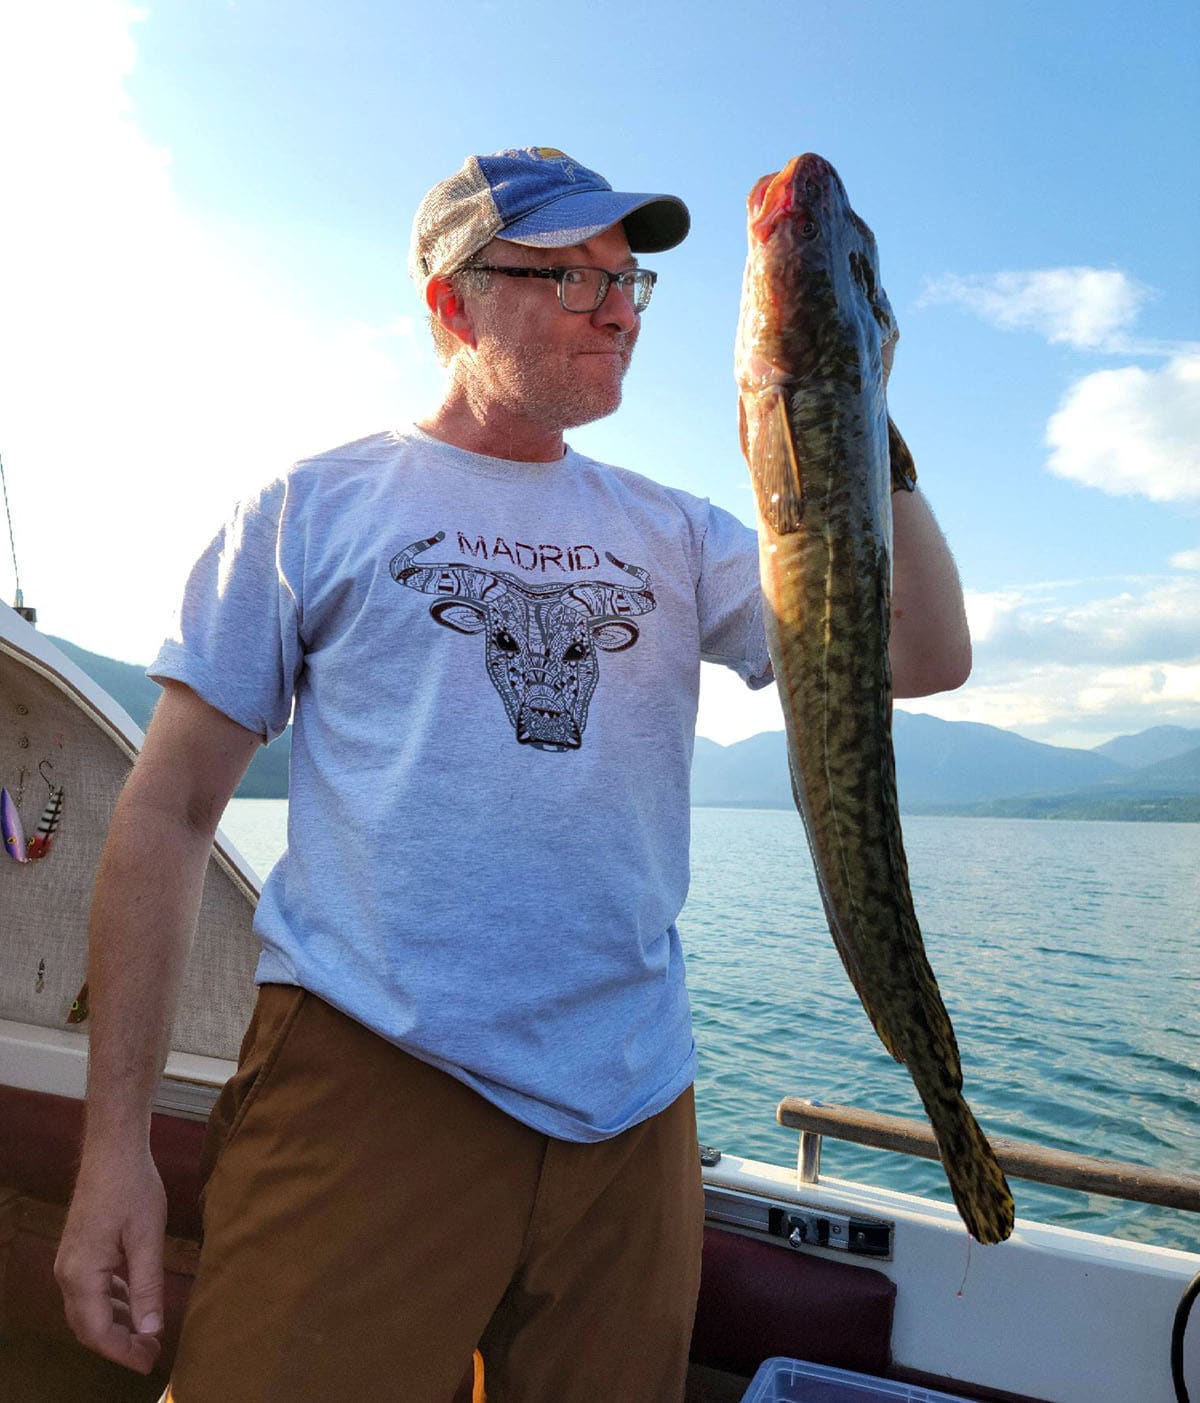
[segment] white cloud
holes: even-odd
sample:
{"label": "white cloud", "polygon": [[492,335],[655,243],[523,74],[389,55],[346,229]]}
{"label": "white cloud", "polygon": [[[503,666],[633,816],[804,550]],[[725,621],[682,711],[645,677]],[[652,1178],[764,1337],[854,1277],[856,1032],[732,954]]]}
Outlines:
{"label": "white cloud", "polygon": [[783,730],[784,723],[778,689],[773,685],[753,692],[730,668],[706,663],[701,669],[701,683],[697,727],[698,734],[726,746],[761,732]]}
{"label": "white cloud", "polygon": [[1014,590],[986,592],[969,590],[964,590],[964,600],[973,644],[976,649],[1004,626],[1006,620],[1026,601],[1027,597],[1023,592]]}
{"label": "white cloud", "polygon": [[1086,747],[1098,745],[1118,734],[1133,733],[1156,725],[1171,724],[1200,728],[1200,662],[1157,666],[1095,667],[1070,663],[1027,666],[1019,674],[993,675],[985,666],[963,690],[914,702],[910,708],[951,720],[977,722],[1002,727],[1048,743]]}
{"label": "white cloud", "polygon": [[1079,267],[1066,267],[1041,270],[1001,272],[993,275],[945,276],[929,281],[921,303],[958,303],[1003,329],[1032,329],[1053,343],[1064,343],[1085,349],[1111,349],[1122,343],[1125,331],[1132,325],[1143,302],[1151,295],[1150,290],[1121,271]]}
{"label": "white cloud", "polygon": [[1200,354],[1177,355],[1158,370],[1127,367],[1090,374],[1073,385],[1048,423],[1045,437],[1052,450],[1047,465],[1051,472],[1115,495],[1141,494],[1157,501],[1200,499]]}
{"label": "white cloud", "polygon": [[1185,570],[1195,570],[1200,571],[1200,548],[1181,552],[1171,555],[1170,564],[1175,568]]}
{"label": "white cloud", "polygon": [[[1116,593],[1111,581],[1061,580],[990,592],[967,591],[966,606],[976,652],[971,680],[960,690],[897,705],[952,720],[982,722],[1057,744],[1088,746],[1160,723],[1200,727],[1200,580],[1186,576],[1122,580]],[[736,676],[723,668],[703,668],[699,733],[727,745],[763,730],[779,730],[783,723],[776,688],[750,695]]]}
{"label": "white cloud", "polygon": [[26,598],[38,607],[42,627],[114,656],[147,661],[158,646],[189,563],[237,497],[299,456],[404,420],[422,409],[439,381],[414,322],[384,297],[379,327],[350,320],[316,325],[294,294],[181,203],[172,188],[170,157],[137,128],[123,83],[135,64],[138,11],[110,0],[58,3],[5,7],[0,22],[0,124],[22,138],[0,144],[0,187],[12,216],[0,221],[2,442]]}
{"label": "white cloud", "polygon": [[1097,372],[1081,378],[1068,390],[1046,429],[1049,471],[1115,495],[1141,494],[1162,502],[1200,498],[1200,346],[1195,342],[1154,342],[1131,337],[1132,327],[1151,290],[1117,269],[1063,268],[969,276],[948,275],[928,282],[923,303],[958,303],[1003,329],[1033,329],[1049,341],[1092,351],[1170,357],[1160,369],[1148,370],[1135,366]]}
{"label": "white cloud", "polygon": [[[976,657],[971,680],[960,690],[897,705],[949,719],[982,722],[1057,744],[1087,746],[1101,743],[1115,735],[1165,723],[1200,727],[1200,579],[1185,575],[1110,580],[1062,579],[995,591],[966,591],[966,607]],[[751,694],[731,671],[712,666],[703,668],[698,733],[727,745],[761,731],[783,728],[777,688]],[[1200,569],[1199,551],[1183,553],[1183,560],[1195,558],[1190,569]],[[1178,556],[1171,564],[1187,569]]]}
{"label": "white cloud", "polygon": [[1053,662],[1086,667],[1200,662],[1200,580],[1181,577],[1154,581],[1130,581],[1119,594],[1091,598],[1083,602],[1068,602],[1066,586],[1043,586],[981,595],[968,591],[967,606],[978,663],[995,673]]}
{"label": "white cloud", "polygon": [[1096,745],[1116,734],[1168,723],[1200,727],[1200,580],[1185,577],[1124,581],[1122,589],[1079,602],[1076,597],[1090,585],[1082,581],[1055,582],[1006,591],[967,593],[967,608],[975,646],[975,665],[971,680],[958,692],[920,700],[913,708],[953,720],[968,720],[1009,728],[1027,736],[1060,744]]}

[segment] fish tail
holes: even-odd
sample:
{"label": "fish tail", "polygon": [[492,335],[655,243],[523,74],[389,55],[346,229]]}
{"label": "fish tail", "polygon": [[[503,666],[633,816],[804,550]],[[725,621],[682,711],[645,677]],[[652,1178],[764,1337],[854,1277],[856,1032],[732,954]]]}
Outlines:
{"label": "fish tail", "polygon": [[940,1156],[957,1209],[971,1235],[982,1244],[997,1244],[1010,1236],[1014,1223],[1014,1204],[1010,1189],[990,1144],[966,1102],[959,1093],[953,1093],[937,1100],[926,1099],[925,1104],[936,1135]]}

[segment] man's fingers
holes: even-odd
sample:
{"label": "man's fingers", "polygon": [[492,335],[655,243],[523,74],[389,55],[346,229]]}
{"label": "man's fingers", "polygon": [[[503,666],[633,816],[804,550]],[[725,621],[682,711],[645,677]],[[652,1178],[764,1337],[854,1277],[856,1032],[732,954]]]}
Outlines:
{"label": "man's fingers", "polygon": [[149,1373],[159,1352],[158,1341],[149,1336],[139,1336],[132,1332],[128,1305],[113,1294],[119,1279],[106,1272],[98,1272],[82,1282],[65,1274],[61,1279],[66,1318],[73,1332],[82,1344],[112,1361],[141,1373]]}
{"label": "man's fingers", "polygon": [[125,1246],[128,1271],[128,1305],[138,1335],[153,1336],[162,1330],[163,1295],[162,1237],[160,1233],[137,1231],[128,1234]]}
{"label": "man's fingers", "polygon": [[151,1371],[161,1350],[161,1342],[154,1336],[134,1333],[126,1326],[111,1319],[102,1339],[91,1347],[105,1358],[137,1372],[147,1374]]}
{"label": "man's fingers", "polygon": [[143,1374],[148,1374],[153,1368],[162,1348],[161,1341],[153,1334],[132,1334],[128,1336],[127,1351],[128,1366]]}
{"label": "man's fingers", "polygon": [[154,1334],[136,1332],[133,1328],[128,1306],[107,1296],[80,1302],[66,1302],[67,1321],[81,1343],[107,1359],[143,1374],[150,1372],[161,1350],[161,1343]]}

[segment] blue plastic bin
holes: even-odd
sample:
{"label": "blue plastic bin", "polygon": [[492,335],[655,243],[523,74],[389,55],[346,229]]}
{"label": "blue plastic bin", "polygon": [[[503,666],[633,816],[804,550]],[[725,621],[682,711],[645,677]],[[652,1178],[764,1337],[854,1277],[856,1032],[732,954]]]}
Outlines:
{"label": "blue plastic bin", "polygon": [[970,1403],[959,1395],[954,1395],[917,1386],[797,1360],[777,1357],[763,1361],[741,1403]]}

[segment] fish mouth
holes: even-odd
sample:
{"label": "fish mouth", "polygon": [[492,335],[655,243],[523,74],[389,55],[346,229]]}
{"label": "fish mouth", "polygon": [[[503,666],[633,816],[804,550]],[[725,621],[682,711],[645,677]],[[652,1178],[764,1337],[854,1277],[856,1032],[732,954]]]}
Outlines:
{"label": "fish mouth", "polygon": [[811,153],[794,156],[778,173],[762,177],[753,188],[748,199],[751,235],[761,243],[766,243],[780,223],[803,209],[806,221],[805,229],[817,227],[808,214],[817,208],[817,202],[826,190],[832,170],[824,158]]}
{"label": "fish mouth", "polygon": [[766,243],[780,222],[793,212],[795,205],[795,192],[792,180],[792,174],[798,158],[793,158],[783,170],[761,178],[750,193],[749,201],[751,234],[760,243]]}

